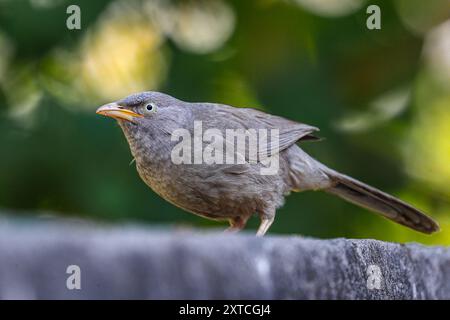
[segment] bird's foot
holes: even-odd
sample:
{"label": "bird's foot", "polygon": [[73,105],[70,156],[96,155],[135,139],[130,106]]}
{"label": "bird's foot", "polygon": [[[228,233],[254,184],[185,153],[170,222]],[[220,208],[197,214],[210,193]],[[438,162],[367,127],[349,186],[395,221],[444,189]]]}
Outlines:
{"label": "bird's foot", "polygon": [[257,231],[256,236],[260,237],[264,236],[267,231],[270,227],[274,220],[274,217],[264,217],[261,219],[261,223]]}

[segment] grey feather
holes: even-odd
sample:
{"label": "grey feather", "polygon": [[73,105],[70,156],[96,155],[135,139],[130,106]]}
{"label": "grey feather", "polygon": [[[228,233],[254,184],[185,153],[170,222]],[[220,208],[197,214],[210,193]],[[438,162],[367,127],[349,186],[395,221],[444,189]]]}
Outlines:
{"label": "grey feather", "polygon": [[[249,217],[256,213],[262,218],[259,234],[263,234],[273,221],[275,210],[284,204],[284,199],[291,191],[324,190],[361,206],[371,209],[396,222],[425,233],[430,233],[438,230],[438,224],[415,208],[381,191],[328,168],[304,152],[296,143],[303,140],[316,140],[314,133],[318,128],[248,108],[236,108],[222,104],[204,103],[188,103],[158,92],[144,92],[127,97],[117,102],[121,107],[143,115],[132,122],[118,120],[127,139],[139,173],[144,182],[164,199],[185,210],[211,219],[230,220],[231,226],[242,228]],[[239,164],[174,164],[171,160],[171,151],[178,142],[171,140],[171,133],[176,129],[183,128],[193,134],[194,121],[202,121],[204,130],[212,128],[218,129],[225,135],[226,129],[277,129],[279,133],[279,144],[270,142],[267,154],[259,151],[257,162],[250,162],[248,155],[244,155],[246,162]],[[269,176],[261,175],[260,170],[264,165],[259,157],[275,153],[279,154],[279,168],[276,174]],[[145,115],[143,107],[150,102],[158,106],[158,113]]]}

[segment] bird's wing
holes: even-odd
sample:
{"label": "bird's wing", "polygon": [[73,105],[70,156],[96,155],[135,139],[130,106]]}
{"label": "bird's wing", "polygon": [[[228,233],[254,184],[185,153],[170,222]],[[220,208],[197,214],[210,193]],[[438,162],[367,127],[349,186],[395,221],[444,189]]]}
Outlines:
{"label": "bird's wing", "polygon": [[311,133],[315,132],[320,130],[318,128],[305,124],[297,122],[278,116],[271,115],[254,109],[246,109],[253,115],[257,122],[263,124],[265,129],[279,129],[279,142],[277,146],[276,143],[270,143],[268,153],[273,154],[278,148],[278,153],[300,140],[318,140],[318,138]]}
{"label": "bird's wing", "polygon": [[243,129],[247,130],[252,129],[264,129],[268,130],[268,135],[271,135],[270,130],[277,129],[279,134],[278,141],[268,141],[268,146],[267,150],[258,150],[259,156],[264,156],[268,154],[272,155],[285,149],[300,140],[319,140],[312,133],[320,130],[318,128],[305,124],[293,121],[282,117],[269,114],[255,109],[247,108],[237,108],[225,105],[215,104],[198,104],[193,110],[194,120],[202,120],[208,124],[208,127],[222,129]]}

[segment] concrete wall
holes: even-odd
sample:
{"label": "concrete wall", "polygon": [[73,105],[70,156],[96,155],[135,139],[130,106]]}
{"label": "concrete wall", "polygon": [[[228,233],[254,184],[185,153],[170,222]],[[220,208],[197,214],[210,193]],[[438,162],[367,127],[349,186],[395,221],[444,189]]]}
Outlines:
{"label": "concrete wall", "polygon": [[[240,299],[450,299],[450,249],[440,247],[427,247],[415,244],[402,245],[371,240],[355,240],[341,239],[323,240],[295,237],[268,236],[261,239],[249,234],[227,235],[221,233],[181,232],[147,229],[140,227],[111,227],[72,222],[39,222],[32,220],[14,220],[2,218],[0,222],[0,298],[34,299],[38,298],[101,299],[115,298]],[[68,290],[66,279],[77,272],[65,273],[70,265],[79,266],[81,273],[81,289]],[[72,276],[69,286],[77,283]]]}

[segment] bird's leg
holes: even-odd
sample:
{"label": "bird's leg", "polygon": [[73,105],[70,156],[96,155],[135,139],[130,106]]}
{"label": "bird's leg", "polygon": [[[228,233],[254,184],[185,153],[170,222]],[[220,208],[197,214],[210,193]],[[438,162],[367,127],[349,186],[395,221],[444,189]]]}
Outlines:
{"label": "bird's leg", "polygon": [[245,226],[248,219],[248,217],[244,218],[239,216],[240,217],[236,217],[229,219],[230,226],[225,230],[225,232],[230,233],[235,233],[243,229]]}
{"label": "bird's leg", "polygon": [[274,217],[270,217],[272,218],[263,218],[261,219],[261,223],[256,234],[256,236],[264,236],[267,231],[273,222],[274,221]]}
{"label": "bird's leg", "polygon": [[275,214],[275,210],[272,210],[267,213],[266,212],[262,214],[261,215],[261,222],[256,234],[256,236],[264,236],[267,231],[270,227],[274,220]]}

